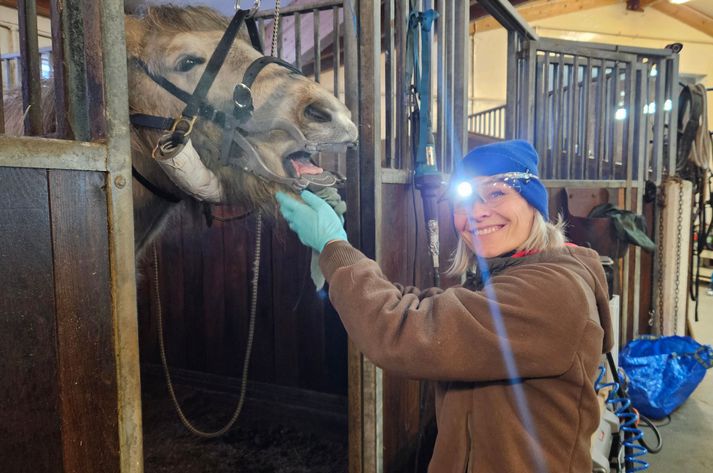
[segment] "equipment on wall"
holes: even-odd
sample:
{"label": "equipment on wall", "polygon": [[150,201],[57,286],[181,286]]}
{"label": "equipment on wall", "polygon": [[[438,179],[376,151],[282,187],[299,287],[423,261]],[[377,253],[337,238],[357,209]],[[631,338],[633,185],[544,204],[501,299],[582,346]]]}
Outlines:
{"label": "equipment on wall", "polygon": [[431,53],[433,24],[439,14],[431,8],[421,12],[415,9],[415,1],[411,0],[407,36],[407,70],[413,83],[405,84],[409,88],[411,133],[414,168],[414,185],[421,193],[428,243],[428,247],[433,269],[433,286],[440,286],[439,257],[438,193],[442,184],[442,176],[437,167],[435,153],[435,142],[432,129],[431,114]]}
{"label": "equipment on wall", "polygon": [[[713,221],[709,222],[707,209],[713,209],[713,194],[711,186],[711,168],[713,164],[713,143],[708,129],[707,114],[707,89],[701,84],[682,84],[679,96],[676,172],[680,177],[693,182],[693,194],[698,196],[697,203],[694,197],[691,231],[691,237],[694,248],[690,255],[691,260],[689,277],[690,297],[695,303],[695,320],[698,321],[698,298],[699,288],[697,282],[700,277],[701,254],[706,248],[706,243],[713,227]],[[695,255],[697,258],[695,268],[693,259]]]}

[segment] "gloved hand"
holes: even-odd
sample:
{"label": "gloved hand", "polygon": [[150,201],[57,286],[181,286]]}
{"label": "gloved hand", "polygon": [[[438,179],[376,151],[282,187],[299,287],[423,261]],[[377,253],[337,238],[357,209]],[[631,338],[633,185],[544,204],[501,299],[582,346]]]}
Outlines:
{"label": "gloved hand", "polygon": [[[342,223],[344,225],[344,215],[347,209],[346,204],[342,199],[337,189],[333,187],[325,187],[314,193],[314,194],[324,200],[332,207]],[[326,281],[319,265],[319,253],[314,250],[311,251],[310,268],[310,276],[314,284],[317,291],[322,289]]]}
{"label": "gloved hand", "polygon": [[276,198],[280,206],[280,211],[291,229],[296,232],[301,242],[320,253],[327,243],[334,240],[347,240],[346,233],[338,216],[329,204],[309,191],[304,191],[300,194],[305,203],[299,202],[293,198],[281,192],[276,193]]}

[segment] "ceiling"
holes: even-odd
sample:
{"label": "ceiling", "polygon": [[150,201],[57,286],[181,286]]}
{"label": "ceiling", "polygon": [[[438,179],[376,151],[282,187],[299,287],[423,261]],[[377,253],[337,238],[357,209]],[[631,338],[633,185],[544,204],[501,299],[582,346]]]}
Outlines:
{"label": "ceiling", "polygon": [[[686,22],[713,37],[713,0],[690,0],[682,5],[673,5],[666,0],[627,0],[632,3],[637,3],[643,8],[654,8],[682,21]],[[612,4],[612,0],[510,0],[512,6],[528,7],[531,11],[541,6],[539,14],[536,18],[541,18],[570,12],[577,8],[582,9],[594,8]],[[171,0],[177,4],[203,4],[212,6],[227,15],[232,15],[234,0]],[[479,4],[477,0],[471,0],[470,15],[471,20],[486,17],[487,13]],[[49,16],[50,10],[50,0],[36,0],[37,13],[42,16]],[[127,5],[134,5],[142,3],[165,3],[169,0],[125,0]],[[261,10],[274,8],[275,0],[261,0]],[[312,0],[281,0],[281,5],[286,6],[293,3],[310,3]],[[0,5],[16,8],[17,0],[0,0]],[[253,4],[253,0],[240,0],[240,5],[245,8],[249,7]],[[628,1],[620,0],[622,4]]]}

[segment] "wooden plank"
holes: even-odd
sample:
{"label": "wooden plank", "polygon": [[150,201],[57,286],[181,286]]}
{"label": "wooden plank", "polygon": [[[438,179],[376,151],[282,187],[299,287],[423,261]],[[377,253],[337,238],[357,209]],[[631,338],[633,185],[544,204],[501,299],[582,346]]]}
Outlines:
{"label": "wooden plank", "polygon": [[710,36],[713,36],[713,17],[705,14],[688,5],[675,5],[668,2],[658,2],[651,7],[694,28]]}
{"label": "wooden plank", "polygon": [[0,455],[3,471],[20,472],[63,471],[62,462],[59,398],[57,379],[57,345],[51,237],[47,190],[47,172],[43,170],[0,168],[0,276],[0,339],[0,406]]}
{"label": "wooden plank", "polygon": [[228,362],[227,358],[228,350],[232,343],[224,337],[227,322],[226,318],[230,316],[225,310],[225,278],[230,276],[225,274],[223,265],[224,259],[224,236],[223,231],[225,224],[229,226],[230,222],[224,222],[214,221],[212,225],[204,230],[201,240],[202,250],[202,256],[207,263],[203,265],[203,273],[202,278],[204,301],[201,313],[194,315],[203,322],[206,341],[206,363],[207,371],[220,374],[227,374]]}
{"label": "wooden plank", "polygon": [[[227,320],[223,340],[230,340],[230,349],[228,353],[229,372],[233,376],[238,377],[242,375],[248,329],[248,317],[251,301],[249,276],[254,246],[254,236],[249,230],[255,226],[253,217],[242,220],[228,223],[223,226],[224,246],[224,258],[222,265],[225,276],[225,294],[223,295]],[[259,379],[270,381],[269,377],[261,377],[261,371],[255,371],[250,379]],[[271,294],[261,291],[263,297],[271,298]],[[235,215],[242,215],[246,210],[241,208]],[[273,359],[271,355],[268,360],[273,364]],[[274,337],[270,332],[269,337]]]}
{"label": "wooden plank", "polygon": [[[541,1],[529,2],[517,8],[517,12],[528,22],[534,21],[560,15],[579,12],[610,5],[619,4],[621,0],[543,0]],[[502,27],[492,16],[488,16],[471,23],[470,30],[470,34],[493,30]]]}
{"label": "wooden plank", "polygon": [[119,450],[117,380],[114,344],[114,330],[111,310],[109,257],[108,246],[106,200],[103,189],[106,177],[104,173],[67,171],[59,170],[49,172],[49,194],[52,213],[54,269],[57,315],[57,338],[59,354],[59,380],[61,387],[61,401],[64,466],[66,471],[88,471],[119,472]]}
{"label": "wooden plank", "polygon": [[[50,16],[50,0],[36,0],[36,6],[37,14],[41,16],[48,17]],[[0,0],[0,6],[5,6],[9,8],[18,9],[18,0]]]}
{"label": "wooden plank", "polygon": [[[663,242],[663,309],[663,335],[685,335],[686,309],[690,243],[688,236],[688,229],[690,228],[692,187],[691,181],[678,181],[670,180],[664,184],[666,200],[666,206],[663,210],[663,223],[664,227]],[[680,217],[681,225],[676,224]]]}
{"label": "wooden plank", "polygon": [[[263,216],[261,244],[260,273],[258,282],[257,305],[254,340],[249,373],[249,380],[265,380],[273,383],[275,379],[275,348],[283,341],[275,337],[276,311],[274,273],[282,271],[283,266],[274,266],[273,254],[274,242],[272,221],[269,216]],[[252,290],[253,263],[255,251],[257,214],[245,221],[242,230],[246,248],[245,272],[244,284],[249,294]],[[252,294],[246,298],[246,309],[242,314],[242,318],[247,321],[249,317],[249,308],[252,301]],[[240,358],[244,359],[244,343],[240,349]],[[301,243],[297,242],[293,248],[304,248]],[[226,240],[226,247],[232,244]],[[244,324],[246,333],[248,325]],[[242,365],[239,372],[242,376]]]}
{"label": "wooden plank", "polygon": [[202,215],[183,211],[181,223],[182,243],[182,258],[184,269],[182,285],[176,287],[175,290],[181,290],[185,294],[183,323],[180,327],[176,325],[166,328],[166,332],[174,342],[167,344],[167,354],[169,361],[176,360],[188,369],[197,370],[206,370],[207,366],[206,357],[206,345],[205,326],[202,318],[197,314],[202,314],[205,298],[204,287],[202,283],[205,264],[211,264],[204,259],[202,241],[205,225]]}
{"label": "wooden plank", "polygon": [[80,142],[44,138],[26,137],[0,136],[0,167],[28,167],[46,169],[67,169],[97,171],[107,171],[107,147],[103,144]]}

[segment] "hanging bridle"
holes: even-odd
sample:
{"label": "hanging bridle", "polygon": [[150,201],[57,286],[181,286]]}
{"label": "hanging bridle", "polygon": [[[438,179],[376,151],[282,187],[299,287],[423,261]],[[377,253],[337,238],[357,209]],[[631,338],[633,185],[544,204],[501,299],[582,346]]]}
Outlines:
{"label": "hanging bridle", "polygon": [[[298,192],[307,188],[317,190],[321,188],[333,186],[343,181],[343,177],[326,172],[321,177],[313,176],[286,177],[275,173],[267,166],[253,147],[239,132],[242,126],[251,119],[254,109],[251,86],[261,71],[269,64],[278,64],[295,73],[302,75],[301,71],[288,62],[273,56],[263,56],[255,60],[248,66],[241,82],[236,85],[233,92],[233,113],[229,114],[217,109],[207,101],[207,94],[225,60],[230,49],[243,23],[246,23],[253,47],[262,54],[262,44],[251,10],[238,9],[224,33],[209,60],[193,92],[188,93],[164,77],[153,73],[144,62],[136,58],[132,59],[154,82],[186,104],[179,118],[175,118],[136,113],[131,115],[131,123],[136,126],[166,130],[170,133],[169,141],[175,144],[182,144],[187,141],[198,118],[210,120],[223,130],[223,137],[220,156],[224,161],[265,180],[285,185]],[[310,153],[331,148],[329,144],[323,145],[309,142],[295,125],[283,120],[274,121],[301,145],[300,150]],[[156,187],[132,168],[133,176],[153,192],[158,194]],[[243,156],[233,158],[230,152],[233,142],[243,150]]]}

